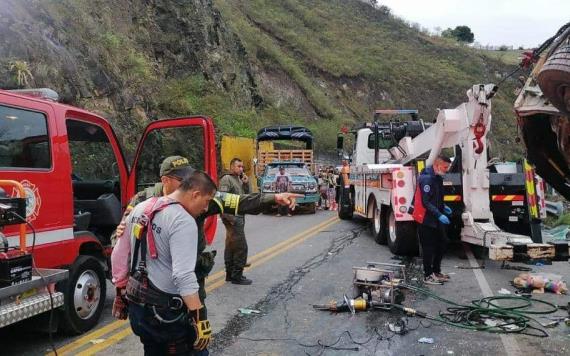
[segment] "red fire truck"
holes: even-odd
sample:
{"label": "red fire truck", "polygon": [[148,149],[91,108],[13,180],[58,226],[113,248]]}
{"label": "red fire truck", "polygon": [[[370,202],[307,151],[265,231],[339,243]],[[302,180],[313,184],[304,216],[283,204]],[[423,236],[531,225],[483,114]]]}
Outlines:
{"label": "red fire truck", "polygon": [[[110,238],[130,197],[136,192],[159,181],[159,165],[164,158],[171,155],[181,155],[189,158],[194,167],[204,170],[215,178],[217,170],[214,127],[209,117],[197,116],[155,121],[145,128],[130,167],[127,163],[113,129],[104,118],[84,110],[57,102],[57,93],[48,89],[20,91],[0,91],[0,196],[0,328],[55,309],[64,330],[74,333],[81,333],[93,327],[97,323],[103,309],[106,293],[106,278],[109,274]],[[22,197],[19,188],[23,188],[25,196],[25,224],[18,226],[8,218],[14,198]],[[216,219],[210,219],[205,227],[210,241],[215,232]]]}

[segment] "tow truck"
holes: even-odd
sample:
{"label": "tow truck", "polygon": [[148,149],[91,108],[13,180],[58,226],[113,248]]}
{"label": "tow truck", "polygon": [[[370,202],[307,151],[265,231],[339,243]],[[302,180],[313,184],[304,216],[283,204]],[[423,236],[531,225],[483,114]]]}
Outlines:
{"label": "tow truck", "polygon": [[[195,168],[202,169],[215,178],[217,173],[214,127],[211,119],[204,116],[196,116],[154,121],[145,128],[130,167],[127,163],[111,124],[102,117],[79,108],[59,103],[57,93],[47,88],[19,91],[0,91],[0,186],[4,193],[0,202],[0,241],[4,241],[0,249],[0,327],[4,327],[32,317],[51,315],[66,332],[76,334],[84,332],[96,325],[103,309],[106,293],[106,278],[110,271],[109,257],[112,249],[110,238],[131,196],[136,192],[159,181],[159,164],[165,157],[176,154],[188,157]],[[210,242],[215,232],[216,220],[210,219],[206,225],[207,236]]]}
{"label": "tow truck", "polygon": [[[410,212],[418,175],[425,165],[430,166],[443,149],[453,149],[455,157],[450,172],[444,176],[445,201],[454,211],[448,233],[452,237],[456,237],[467,243],[488,248],[490,258],[496,260],[515,260],[525,258],[568,258],[568,244],[561,246],[541,243],[540,220],[545,216],[543,183],[527,162],[523,162],[509,171],[493,171],[496,167],[488,165],[487,137],[491,126],[491,102],[497,88],[494,84],[475,84],[467,92],[468,101],[452,109],[440,110],[434,123],[427,123],[417,118],[418,112],[414,110],[377,110],[376,115],[412,114],[412,120],[403,122],[396,120],[385,122],[376,121],[354,131],[354,148],[348,176],[341,174],[339,212],[340,219],[351,219],[354,214],[369,219],[372,233],[379,244],[387,243],[393,253],[401,255],[414,255],[418,253],[416,225]],[[344,137],[348,130],[338,136],[337,147],[341,154],[344,147]]]}

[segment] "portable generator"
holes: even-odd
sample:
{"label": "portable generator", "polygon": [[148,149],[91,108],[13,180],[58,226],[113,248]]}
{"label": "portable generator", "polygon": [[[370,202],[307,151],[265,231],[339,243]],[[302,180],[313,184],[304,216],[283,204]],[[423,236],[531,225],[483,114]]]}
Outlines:
{"label": "portable generator", "polygon": [[[26,251],[25,231],[26,202],[26,198],[8,198],[0,187],[0,239],[1,243],[0,248],[0,287],[5,287],[22,283],[31,280],[32,276],[32,255]],[[4,227],[10,225],[16,225],[20,225],[20,247],[10,247],[7,238],[3,232]],[[5,184],[11,181],[0,181]],[[21,196],[23,196],[23,189],[21,189]]]}

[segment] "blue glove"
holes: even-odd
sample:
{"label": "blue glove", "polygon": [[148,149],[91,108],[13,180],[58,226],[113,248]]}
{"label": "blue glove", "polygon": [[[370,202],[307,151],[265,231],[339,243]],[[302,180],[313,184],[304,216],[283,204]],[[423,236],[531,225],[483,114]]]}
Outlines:
{"label": "blue glove", "polygon": [[445,225],[449,225],[450,223],[450,221],[448,217],[442,214],[443,215],[440,215],[438,219],[441,223]]}
{"label": "blue glove", "polygon": [[452,210],[449,206],[445,205],[444,206],[444,214],[449,216],[450,215],[452,214]]}

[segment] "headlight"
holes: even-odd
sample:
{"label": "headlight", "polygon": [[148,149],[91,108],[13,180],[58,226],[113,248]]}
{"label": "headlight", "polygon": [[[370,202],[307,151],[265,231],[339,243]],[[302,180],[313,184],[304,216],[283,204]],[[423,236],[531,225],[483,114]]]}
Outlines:
{"label": "headlight", "polygon": [[316,188],[316,184],[314,183],[309,183],[308,185],[308,189],[311,190],[317,189]]}

